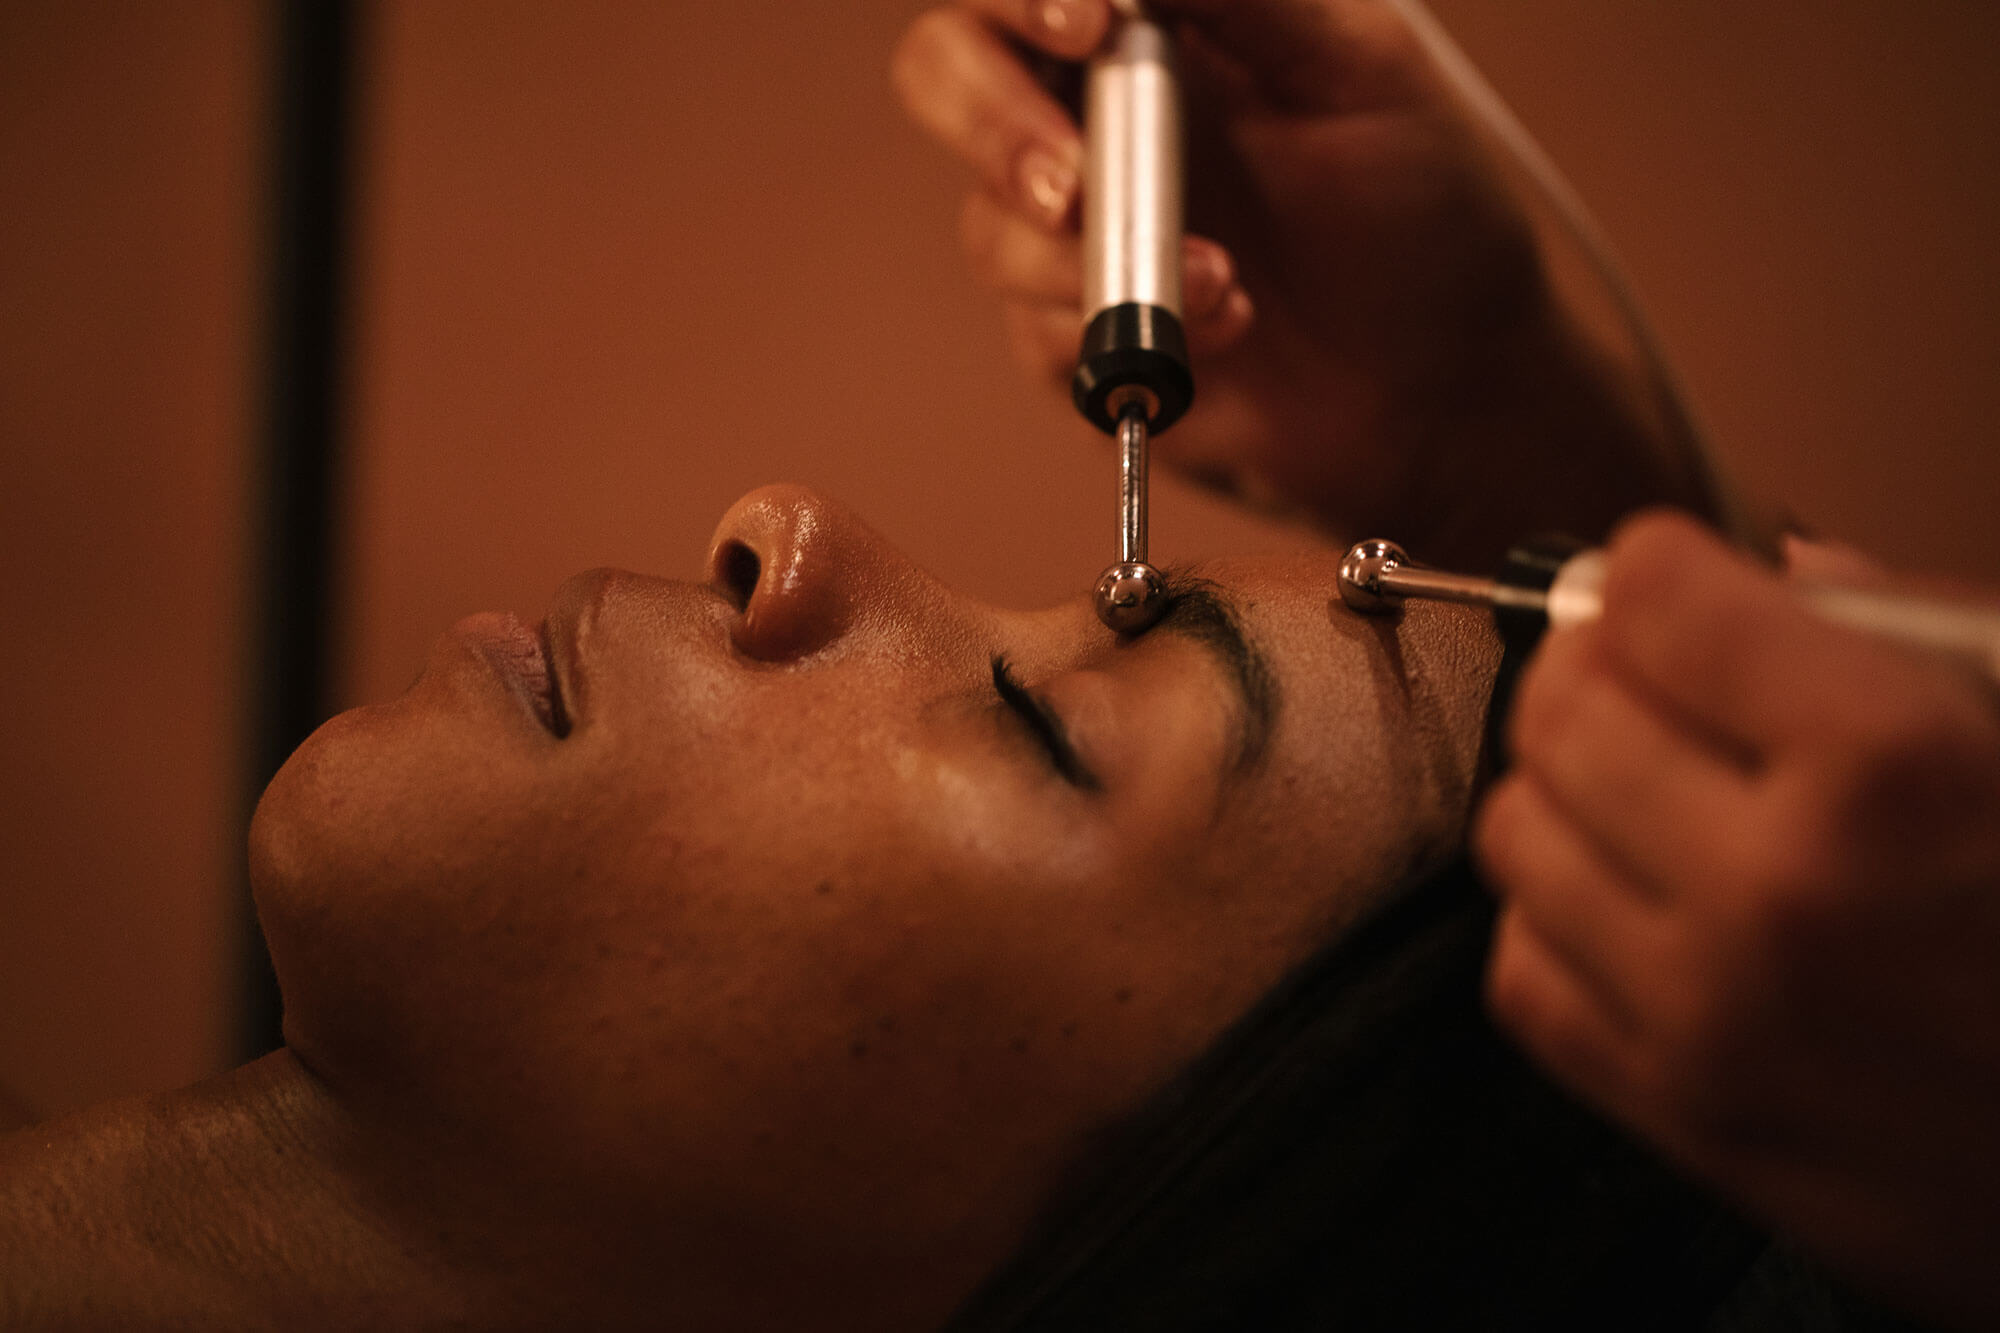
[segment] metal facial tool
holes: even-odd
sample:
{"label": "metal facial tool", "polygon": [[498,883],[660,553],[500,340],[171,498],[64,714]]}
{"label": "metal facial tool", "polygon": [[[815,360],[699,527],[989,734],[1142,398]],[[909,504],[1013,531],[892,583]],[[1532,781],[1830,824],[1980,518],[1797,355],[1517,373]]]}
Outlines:
{"label": "metal facial tool", "polygon": [[1193,384],[1180,317],[1183,214],[1182,108],[1177,64],[1170,35],[1132,0],[1123,0],[1105,45],[1089,65],[1084,105],[1086,160],[1084,191],[1084,334],[1072,386],[1073,401],[1087,420],[1118,439],[1120,458],[1120,560],[1105,571],[1096,587],[1096,610],[1106,625],[1123,636],[1139,633],[1158,620],[1167,602],[1164,580],[1148,561],[1147,482],[1149,439],[1178,421],[1193,399]]}
{"label": "metal facial tool", "polygon": [[1139,633],[1155,622],[1166,606],[1166,588],[1161,574],[1148,562],[1147,458],[1148,430],[1143,407],[1133,402],[1121,410],[1117,430],[1120,458],[1120,560],[1102,574],[1094,592],[1099,619],[1122,636]]}
{"label": "metal facial tool", "polygon": [[[1369,613],[1387,612],[1409,597],[1490,606],[1501,634],[1513,646],[1528,648],[1548,629],[1594,620],[1601,614],[1605,564],[1602,551],[1557,538],[1515,547],[1498,577],[1486,578],[1431,569],[1411,561],[1398,544],[1373,538],[1351,547],[1336,577],[1341,598],[1350,608]],[[1797,583],[1801,605],[1832,623],[1959,659],[2000,685],[2000,608],[1825,584]]]}

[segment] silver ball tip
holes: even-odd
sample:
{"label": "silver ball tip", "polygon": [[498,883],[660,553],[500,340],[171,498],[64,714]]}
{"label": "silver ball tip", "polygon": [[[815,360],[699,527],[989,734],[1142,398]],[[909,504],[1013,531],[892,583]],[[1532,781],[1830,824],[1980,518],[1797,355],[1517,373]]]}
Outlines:
{"label": "silver ball tip", "polygon": [[1364,613],[1375,614],[1394,609],[1396,604],[1381,590],[1380,577],[1383,572],[1408,562],[1406,554],[1398,544],[1384,539],[1369,539],[1357,543],[1350,548],[1339,567],[1337,585],[1342,600],[1349,608]]}
{"label": "silver ball tip", "polygon": [[1164,579],[1154,567],[1144,562],[1125,562],[1109,567],[1098,580],[1094,595],[1095,607],[1100,620],[1114,632],[1125,636],[1136,635],[1151,627],[1164,614],[1169,600]]}

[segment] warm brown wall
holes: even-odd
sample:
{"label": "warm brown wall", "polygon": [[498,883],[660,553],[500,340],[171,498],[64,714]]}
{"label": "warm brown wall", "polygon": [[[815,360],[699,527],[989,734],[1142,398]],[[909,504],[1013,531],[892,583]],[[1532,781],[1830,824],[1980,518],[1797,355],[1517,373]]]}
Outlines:
{"label": "warm brown wall", "polygon": [[[914,2],[871,0],[835,7],[754,0],[702,12],[601,1],[554,10],[533,3],[394,5],[383,32],[373,259],[350,685],[356,699],[398,688],[435,630],[468,606],[538,607],[563,572],[600,561],[687,573],[722,506],[762,480],[803,479],[847,499],[945,577],[990,596],[1027,602],[1073,590],[1102,563],[1110,536],[1108,463],[1059,404],[1029,393],[1007,362],[990,306],[963,276],[953,244],[957,173],[901,123],[881,76],[886,54]],[[1604,5],[1600,0],[1448,0],[1439,9],[1601,210],[1725,450],[1746,481],[1819,527],[1946,568],[2000,578],[2000,541],[1985,521],[2000,475],[1982,436],[1996,406],[1996,272],[1979,246],[2000,219],[1992,162],[2000,102],[1980,73],[2000,12],[1961,0]],[[1267,541],[1268,534],[1172,489],[1153,528],[1170,554]]]}
{"label": "warm brown wall", "polygon": [[162,5],[66,2],[0,5],[0,570],[0,1051],[0,1079],[44,1111],[191,1079],[221,1059],[225,1036],[226,893],[236,878],[238,614],[253,232],[254,10],[229,0]]}
{"label": "warm brown wall", "polygon": [[1435,7],[1589,199],[1625,255],[1715,436],[1751,487],[1782,500],[1814,525],[1906,562],[2000,582],[2000,454],[1994,429],[2000,410],[2000,266],[1992,256],[2000,224],[2000,88],[1991,71],[2000,42],[2000,7],[1980,0],[1678,0],[1668,3],[1611,3],[1601,0],[1436,0]]}
{"label": "warm brown wall", "polygon": [[[1025,603],[1075,589],[1104,562],[1111,532],[1109,464],[1059,405],[1026,392],[953,248],[957,173],[900,121],[883,77],[889,48],[916,0],[706,5],[380,0],[372,34],[369,152],[344,693],[357,700],[400,690],[440,627],[474,607],[539,608],[558,579],[594,562],[689,573],[721,508],[753,483],[798,478],[847,499],[946,577],[995,598]],[[220,905],[232,848],[235,520],[248,370],[253,5],[0,7],[0,433],[11,467],[0,497],[6,655],[0,1071],[48,1105],[187,1076],[216,1052]],[[1979,243],[2000,224],[1992,167],[2000,98],[1979,64],[2000,35],[2000,11],[1971,0],[1679,0],[1668,6],[1581,0],[1439,0],[1438,7],[1590,197],[1626,254],[1711,422],[1746,476],[1822,526],[1908,557],[2000,581],[2000,538],[1985,520],[2000,484],[1984,435],[1995,405],[1996,267]],[[1263,530],[1168,487],[1155,540],[1181,554],[1273,539]]]}
{"label": "warm brown wall", "polygon": [[[887,57],[916,3],[888,0],[825,6],[758,0],[708,7],[516,2],[394,5],[384,16],[374,149],[378,173],[366,248],[374,273],[365,317],[351,698],[398,690],[438,629],[469,607],[540,608],[563,575],[600,562],[692,576],[709,532],[728,502],[757,483],[802,480],[848,501],[946,576],[996,597],[1030,601],[1072,591],[1104,565],[1114,537],[1114,480],[1062,405],[1031,396],[1005,359],[992,310],[962,277],[955,247],[957,173],[905,124],[887,88]],[[1189,503],[1173,497],[1154,530],[1179,545]]]}

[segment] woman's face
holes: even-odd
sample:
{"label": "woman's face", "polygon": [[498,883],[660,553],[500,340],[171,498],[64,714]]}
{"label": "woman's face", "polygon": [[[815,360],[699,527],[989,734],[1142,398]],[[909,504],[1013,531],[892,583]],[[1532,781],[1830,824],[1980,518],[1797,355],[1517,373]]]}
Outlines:
{"label": "woman's face", "polygon": [[1338,604],[1332,553],[1211,565],[1158,629],[1121,643],[1099,626],[1085,596],[1041,613],[1004,612],[955,596],[842,509],[797,488],[768,488],[740,500],[717,529],[704,584],[594,571],[563,585],[545,626],[554,699],[540,698],[541,649],[510,617],[475,616],[450,631],[402,699],[334,718],[294,755],[263,798],[253,830],[254,881],[285,997],[288,1041],[345,1098],[453,1151],[511,1163],[529,1185],[696,1218],[702,1235],[920,1257],[936,1238],[1005,1249],[1089,1130],[1142,1101],[1318,940],[1458,841],[1496,649],[1473,617],[1439,609],[1365,620]]}

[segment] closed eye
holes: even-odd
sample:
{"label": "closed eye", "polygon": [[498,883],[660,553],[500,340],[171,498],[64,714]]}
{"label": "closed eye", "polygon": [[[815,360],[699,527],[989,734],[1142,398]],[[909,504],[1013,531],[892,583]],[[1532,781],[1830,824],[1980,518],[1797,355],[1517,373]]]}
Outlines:
{"label": "closed eye", "polygon": [[996,655],[991,661],[993,683],[1002,702],[1011,710],[1034,739],[1043,747],[1056,771],[1070,784],[1084,791],[1100,791],[1103,783],[1082,761],[1070,741],[1060,716],[1019,682],[1004,657]]}

